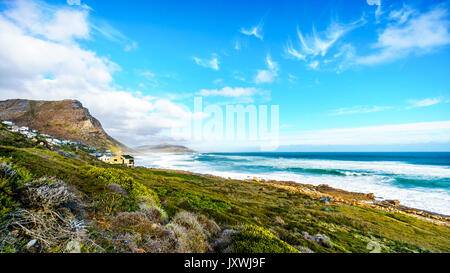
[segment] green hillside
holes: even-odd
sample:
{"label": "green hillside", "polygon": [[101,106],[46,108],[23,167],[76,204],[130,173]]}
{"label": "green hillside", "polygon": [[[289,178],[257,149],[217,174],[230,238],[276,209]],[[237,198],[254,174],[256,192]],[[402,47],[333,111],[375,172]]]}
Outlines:
{"label": "green hillside", "polygon": [[50,151],[37,146],[0,126],[0,252],[238,252],[369,252],[374,250],[384,252],[450,252],[450,229],[447,223],[437,224],[407,215],[364,206],[326,202],[317,198],[269,183],[254,181],[243,181],[196,175],[183,172],[113,166],[100,162],[81,151]]}

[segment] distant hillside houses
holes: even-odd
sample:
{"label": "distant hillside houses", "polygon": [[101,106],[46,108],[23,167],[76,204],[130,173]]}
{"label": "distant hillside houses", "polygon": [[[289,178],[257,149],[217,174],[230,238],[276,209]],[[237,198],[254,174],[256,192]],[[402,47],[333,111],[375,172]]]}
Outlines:
{"label": "distant hillside houses", "polygon": [[77,149],[81,149],[97,159],[110,164],[120,165],[124,165],[130,167],[134,167],[134,158],[130,155],[113,155],[109,149],[104,152],[97,152],[97,148],[88,146],[81,142],[76,142],[69,140],[61,140],[52,136],[47,134],[41,133],[37,130],[30,130],[30,128],[26,126],[20,127],[16,125],[11,121],[3,121],[1,122],[9,131],[22,134],[33,142],[39,143],[39,145],[43,145],[47,144],[50,148],[68,146],[73,147]]}
{"label": "distant hillside houses", "polygon": [[23,135],[30,139],[34,142],[40,141],[40,145],[45,145],[44,141],[50,146],[72,145],[75,146],[83,146],[91,150],[95,150],[95,148],[87,146],[80,142],[75,142],[68,140],[61,140],[50,135],[46,134],[40,134],[38,130],[30,130],[30,128],[26,126],[20,127],[16,125],[11,121],[2,121],[2,123],[9,131],[22,134]]}

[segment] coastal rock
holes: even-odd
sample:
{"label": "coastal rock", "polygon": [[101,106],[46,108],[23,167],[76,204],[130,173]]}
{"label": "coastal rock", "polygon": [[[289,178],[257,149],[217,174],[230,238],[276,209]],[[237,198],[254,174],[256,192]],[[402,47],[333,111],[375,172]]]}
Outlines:
{"label": "coastal rock", "polygon": [[107,189],[112,192],[118,194],[122,195],[127,196],[127,191],[120,185],[113,183],[108,185],[107,184]]}
{"label": "coastal rock", "polygon": [[325,235],[320,234],[314,235],[309,235],[309,233],[307,232],[303,232],[303,238],[306,240],[315,242],[319,244],[324,247],[329,248],[331,247],[331,240]]}
{"label": "coastal rock", "polygon": [[369,194],[364,194],[364,196],[370,199],[374,199],[375,197],[376,196],[372,193],[367,193]]}
{"label": "coastal rock", "polygon": [[387,203],[395,206],[399,206],[400,204],[401,203],[397,200],[386,200]]}

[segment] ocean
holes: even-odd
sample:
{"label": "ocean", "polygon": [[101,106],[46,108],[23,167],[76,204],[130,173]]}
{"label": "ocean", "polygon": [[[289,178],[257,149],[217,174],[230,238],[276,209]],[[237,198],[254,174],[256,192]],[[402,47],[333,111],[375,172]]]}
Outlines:
{"label": "ocean", "polygon": [[332,187],[349,191],[365,193],[374,193],[377,199],[382,200],[396,199],[403,205],[450,216],[450,153],[439,152],[421,153],[416,152],[394,153],[364,153],[353,153],[208,153],[186,154],[150,154],[136,157],[136,166],[190,171],[195,173],[210,174],[227,178],[240,179],[251,179],[255,177],[267,180],[292,181],[300,183],[317,185],[326,184]]}

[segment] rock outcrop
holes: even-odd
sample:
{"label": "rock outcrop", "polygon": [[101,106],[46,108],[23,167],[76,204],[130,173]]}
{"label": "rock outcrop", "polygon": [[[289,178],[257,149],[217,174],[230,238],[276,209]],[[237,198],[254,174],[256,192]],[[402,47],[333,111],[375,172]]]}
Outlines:
{"label": "rock outcrop", "polygon": [[7,120],[12,121],[19,126],[26,126],[33,130],[38,130],[43,133],[56,137],[62,140],[70,140],[76,142],[81,142],[87,145],[98,148],[110,149],[116,152],[129,152],[132,150],[127,147],[107,134],[103,128],[100,122],[89,113],[88,109],[84,108],[80,102],[76,100],[50,101],[40,101],[17,99],[0,101],[0,120]]}

